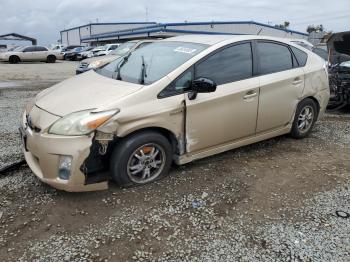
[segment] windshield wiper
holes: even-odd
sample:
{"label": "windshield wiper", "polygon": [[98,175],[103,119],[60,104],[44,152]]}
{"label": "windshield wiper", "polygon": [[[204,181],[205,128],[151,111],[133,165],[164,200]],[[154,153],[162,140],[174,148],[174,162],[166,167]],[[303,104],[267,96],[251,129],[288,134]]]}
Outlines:
{"label": "windshield wiper", "polygon": [[140,83],[140,84],[144,84],[145,83],[145,79],[147,76],[146,69],[146,65],[144,60],[144,56],[141,56],[142,60],[141,70]]}
{"label": "windshield wiper", "polygon": [[116,79],[117,80],[122,80],[120,73],[121,66],[122,68],[126,62],[127,62],[129,57],[130,57],[131,53],[131,52],[127,55],[119,62],[115,71],[116,74],[117,72]]}

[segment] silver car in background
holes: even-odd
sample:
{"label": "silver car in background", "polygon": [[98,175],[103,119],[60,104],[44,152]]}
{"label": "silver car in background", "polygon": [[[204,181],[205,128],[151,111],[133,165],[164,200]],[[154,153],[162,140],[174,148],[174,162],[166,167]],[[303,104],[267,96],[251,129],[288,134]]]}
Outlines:
{"label": "silver car in background", "polygon": [[136,41],[131,41],[123,43],[119,47],[112,51],[109,55],[94,57],[82,60],[76,70],[76,74],[84,73],[84,72],[101,67],[109,63],[122,56],[124,56],[131,52],[148,44],[154,42],[154,40],[134,40]]}
{"label": "silver car in background", "polygon": [[0,60],[9,62],[14,64],[18,63],[22,61],[41,61],[49,63],[55,63],[55,62],[57,58],[60,54],[58,51],[50,50],[46,47],[42,46],[23,46],[15,49],[11,51],[4,52],[0,54]]}

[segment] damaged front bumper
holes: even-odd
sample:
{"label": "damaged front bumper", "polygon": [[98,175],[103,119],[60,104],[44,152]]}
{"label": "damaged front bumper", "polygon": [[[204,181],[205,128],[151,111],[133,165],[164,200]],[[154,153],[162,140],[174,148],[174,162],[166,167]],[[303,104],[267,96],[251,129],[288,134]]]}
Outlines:
{"label": "damaged front bumper", "polygon": [[[86,136],[61,136],[48,134],[42,131],[40,127],[44,126],[48,126],[48,122],[53,123],[57,117],[41,109],[34,107],[31,113],[31,117],[36,126],[28,122],[26,113],[23,114],[21,131],[23,144],[23,150],[26,161],[28,165],[36,176],[42,181],[58,189],[73,192],[90,191],[103,190],[108,188],[107,180],[95,183],[87,183],[87,176],[83,173],[81,168],[90,154],[90,149],[93,142],[93,134]],[[70,159],[69,165],[64,168],[69,169],[69,175],[61,179],[59,172],[62,168],[62,159]]]}

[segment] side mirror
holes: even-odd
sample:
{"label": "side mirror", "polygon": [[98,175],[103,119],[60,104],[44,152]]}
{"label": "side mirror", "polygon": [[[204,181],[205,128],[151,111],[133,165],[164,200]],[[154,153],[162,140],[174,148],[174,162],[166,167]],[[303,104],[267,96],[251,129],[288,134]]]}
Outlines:
{"label": "side mirror", "polygon": [[192,91],[198,93],[207,93],[214,92],[216,91],[217,85],[213,80],[206,78],[199,78],[192,81],[191,90]]}

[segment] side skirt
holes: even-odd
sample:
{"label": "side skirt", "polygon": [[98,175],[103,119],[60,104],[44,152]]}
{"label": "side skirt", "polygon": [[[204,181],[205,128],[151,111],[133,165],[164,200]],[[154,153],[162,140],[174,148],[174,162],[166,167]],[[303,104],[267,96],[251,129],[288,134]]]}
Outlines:
{"label": "side skirt", "polygon": [[260,134],[259,135],[247,138],[237,141],[230,142],[219,146],[210,148],[203,151],[193,153],[193,154],[189,153],[175,157],[175,164],[182,165],[191,162],[195,160],[203,158],[224,152],[230,150],[247,145],[255,143],[271,138],[286,134],[290,132],[291,128],[291,124],[279,129]]}

